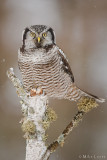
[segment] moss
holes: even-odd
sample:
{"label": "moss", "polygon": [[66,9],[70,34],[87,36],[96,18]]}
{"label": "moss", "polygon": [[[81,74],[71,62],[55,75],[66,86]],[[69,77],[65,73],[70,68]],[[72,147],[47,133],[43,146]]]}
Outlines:
{"label": "moss", "polygon": [[46,111],[46,114],[47,120],[51,122],[56,121],[57,117],[57,116],[54,110],[53,109],[48,107]]}
{"label": "moss", "polygon": [[62,133],[58,138],[58,140],[57,140],[61,147],[63,147],[65,140],[64,142],[65,138],[64,140],[64,135]]}
{"label": "moss", "polygon": [[45,113],[45,115],[42,122],[43,126],[45,130],[48,128],[49,128],[51,122],[52,123],[54,121],[56,121],[57,117],[57,116],[54,110],[53,109],[48,107]]}
{"label": "moss", "polygon": [[34,123],[32,122],[34,121],[27,120],[25,121],[24,121],[21,127],[23,132],[31,134],[35,134],[36,130],[36,127]]}
{"label": "moss", "polygon": [[48,128],[49,128],[50,124],[50,121],[47,121],[43,120],[42,124],[45,130]]}
{"label": "moss", "polygon": [[28,109],[24,108],[21,109],[23,116],[27,116],[28,114]]}
{"label": "moss", "polygon": [[47,134],[45,135],[43,135],[42,140],[45,142],[47,140],[48,136]]}
{"label": "moss", "polygon": [[34,133],[33,135],[28,132],[26,132],[23,137],[26,139],[35,139],[36,137],[36,135]]}
{"label": "moss", "polygon": [[78,102],[77,104],[79,112],[80,111],[82,111],[86,113],[90,111],[92,109],[97,107],[98,105],[95,100],[94,98],[91,98],[87,96],[83,96],[85,97],[81,97]]}
{"label": "moss", "polygon": [[34,114],[35,112],[33,108],[34,107],[30,107],[29,109],[29,113]]}
{"label": "moss", "polygon": [[28,115],[28,108],[26,104],[25,104],[23,100],[20,101],[21,105],[21,110],[23,115],[26,116]]}

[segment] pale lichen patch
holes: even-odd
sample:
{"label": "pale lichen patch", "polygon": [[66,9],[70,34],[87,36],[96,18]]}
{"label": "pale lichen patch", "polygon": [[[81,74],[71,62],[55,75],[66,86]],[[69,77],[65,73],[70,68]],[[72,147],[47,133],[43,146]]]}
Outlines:
{"label": "pale lichen patch", "polygon": [[83,96],[85,97],[81,97],[78,102],[77,104],[79,112],[80,111],[82,111],[86,113],[90,111],[92,109],[97,107],[98,105],[95,99],[93,98],[87,97],[89,96]]}
{"label": "pale lichen patch", "polygon": [[52,123],[54,121],[56,121],[57,117],[56,113],[55,112],[52,108],[48,107],[47,106],[47,111],[46,109],[45,115],[42,122],[43,126],[45,130],[48,128],[49,128],[51,122]]}
{"label": "pale lichen patch", "polygon": [[25,120],[22,125],[21,127],[23,132],[31,134],[35,134],[36,130],[36,127],[33,121],[27,120]]}

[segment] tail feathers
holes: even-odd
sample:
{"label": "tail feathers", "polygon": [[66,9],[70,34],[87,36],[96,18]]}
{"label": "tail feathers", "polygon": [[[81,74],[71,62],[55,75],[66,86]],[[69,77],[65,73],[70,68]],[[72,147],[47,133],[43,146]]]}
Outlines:
{"label": "tail feathers", "polygon": [[105,101],[105,99],[101,98],[98,97],[94,95],[89,93],[82,90],[80,90],[82,95],[80,96],[89,96],[90,98],[94,98],[97,102],[102,103],[106,102]]}
{"label": "tail feathers", "polygon": [[86,96],[91,97],[89,98],[93,98],[97,101],[96,102],[102,103],[106,101],[104,100],[106,99],[100,98],[87,92],[82,90],[78,87],[77,88],[75,84],[73,84],[69,89],[65,98],[70,100],[73,101],[78,101],[81,97]]}

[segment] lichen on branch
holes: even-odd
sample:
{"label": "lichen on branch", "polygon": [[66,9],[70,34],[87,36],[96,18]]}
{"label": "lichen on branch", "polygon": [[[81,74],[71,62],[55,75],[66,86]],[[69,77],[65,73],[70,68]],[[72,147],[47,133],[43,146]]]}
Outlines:
{"label": "lichen on branch", "polygon": [[78,126],[79,122],[81,122],[83,118],[83,116],[94,108],[96,108],[98,105],[95,99],[85,96],[80,98],[77,104],[78,108],[78,112],[77,113],[71,121],[59,136],[57,139],[48,146],[46,146],[46,142],[45,141],[47,137],[46,133],[45,133],[47,128],[49,128],[50,124],[57,119],[57,115],[53,109],[48,107],[48,101],[47,97],[39,87],[36,91],[36,88],[32,89],[30,93],[27,93],[24,88],[22,82],[16,77],[14,73],[13,68],[10,68],[7,74],[9,78],[12,82],[15,88],[18,95],[21,99],[20,104],[21,102],[21,109],[24,117],[23,117],[21,121],[22,127],[21,127],[25,135],[24,136],[26,139],[26,160],[48,160],[52,152],[56,151],[56,150],[58,146],[63,146],[67,137],[76,126]]}

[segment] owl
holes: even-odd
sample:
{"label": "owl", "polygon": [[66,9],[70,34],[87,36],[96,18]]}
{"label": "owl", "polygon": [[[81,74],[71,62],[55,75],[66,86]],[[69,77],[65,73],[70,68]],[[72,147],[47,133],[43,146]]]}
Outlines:
{"label": "owl", "polygon": [[29,91],[34,88],[41,87],[45,93],[48,97],[63,99],[67,99],[71,101],[77,101],[83,96],[88,96],[93,98],[97,101],[100,102],[104,102],[104,99],[98,98],[98,97],[83,91],[75,85],[74,77],[67,59],[64,53],[56,44],[56,39],[54,30],[50,27],[43,25],[32,25],[34,26],[26,27],[24,30],[22,34],[22,45],[18,52],[18,63],[20,71],[21,71],[23,82],[24,87],[27,92],[31,92]]}

